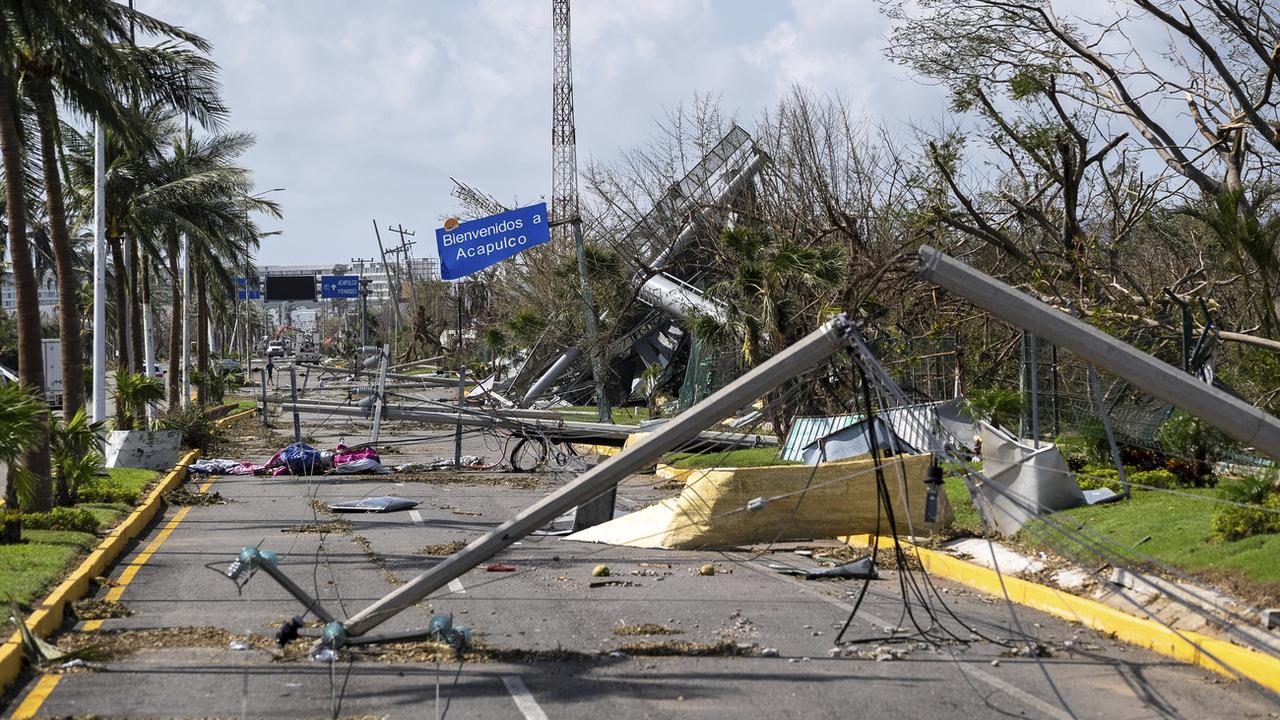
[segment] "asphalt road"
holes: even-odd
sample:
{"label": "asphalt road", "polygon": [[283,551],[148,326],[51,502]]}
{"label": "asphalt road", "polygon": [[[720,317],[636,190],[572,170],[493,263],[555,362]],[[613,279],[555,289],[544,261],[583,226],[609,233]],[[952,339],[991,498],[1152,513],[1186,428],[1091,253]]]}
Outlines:
{"label": "asphalt road", "polygon": [[[1012,657],[994,642],[891,645],[901,654],[883,658],[829,656],[834,636],[848,615],[859,581],[801,581],[779,574],[767,564],[813,565],[789,546],[725,552],[672,552],[583,544],[546,536],[527,539],[498,558],[515,572],[471,571],[448,589],[386,624],[387,631],[421,628],[433,613],[451,613],[487,647],[525,652],[500,661],[384,662],[348,652],[335,662],[279,661],[268,648],[236,650],[205,629],[150,649],[138,634],[137,651],[103,662],[96,670],[63,674],[38,712],[43,717],[248,717],[535,718],[792,717],[940,718],[1036,717],[1055,718],[1268,718],[1280,710],[1270,699],[1238,683],[1099,636],[1092,631],[937,580],[933,609],[941,617],[943,604],[958,617],[936,620],[967,640],[973,632],[1001,641],[1015,637],[1019,626],[1050,653],[1046,658]],[[299,611],[298,604],[264,574],[256,575],[242,591],[205,564],[223,569],[245,544],[280,552],[283,570],[339,617],[354,613],[438,560],[420,553],[426,545],[473,539],[542,496],[564,478],[474,473],[462,482],[445,472],[441,482],[401,482],[398,476],[303,479],[226,477],[213,482],[228,504],[193,507],[126,587],[121,601],[133,615],[104,621],[101,632],[190,627],[270,637],[278,623]],[[890,626],[909,627],[895,572],[874,583],[850,631],[871,656]],[[352,527],[328,534],[282,531],[301,524],[333,521],[311,503],[390,493],[421,502],[415,512],[342,516]],[[706,643],[748,648],[743,656],[650,656],[618,650],[636,641]],[[635,476],[620,489],[619,507],[626,510],[658,495],[653,477]],[[383,457],[387,464],[451,453],[450,439],[438,438]],[[359,427],[311,419],[304,431],[323,445],[343,434],[350,443]],[[616,635],[614,628],[648,622],[679,634],[642,637]],[[590,588],[596,564],[608,564],[618,584]],[[470,435],[466,451],[495,459],[496,447]],[[179,509],[170,507],[130,556],[129,563]],[[40,678],[31,677],[6,699],[10,713]],[[383,434],[394,437],[427,432],[397,425]],[[713,577],[696,573],[704,562],[717,566]]]}

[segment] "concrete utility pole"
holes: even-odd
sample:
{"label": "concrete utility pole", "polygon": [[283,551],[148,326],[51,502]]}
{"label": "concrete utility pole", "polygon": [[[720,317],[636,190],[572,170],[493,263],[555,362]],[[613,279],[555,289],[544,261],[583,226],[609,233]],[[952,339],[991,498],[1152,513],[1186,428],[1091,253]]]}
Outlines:
{"label": "concrete utility pole", "polygon": [[584,243],[580,218],[574,218],[572,222],[578,270],[580,277],[580,288],[584,312],[584,316],[597,404],[599,422],[612,422],[611,408],[606,386],[605,348],[599,333],[592,292],[589,285]]}
{"label": "concrete utility pole", "polygon": [[[94,124],[94,219],[95,229],[94,238],[93,361],[92,365],[93,388],[92,418],[94,422],[104,421],[106,414],[106,304],[105,179],[105,132],[100,120]],[[66,382],[74,381],[67,377]]]}
{"label": "concrete utility pole", "polygon": [[347,635],[354,637],[364,634],[551,521],[572,507],[587,503],[614,488],[620,481],[651,463],[658,457],[698,436],[701,431],[745,407],[779,385],[820,365],[849,343],[851,322],[842,314],[666,423],[637,443],[558,489],[417,577],[359,612],[344,623]]}
{"label": "concrete utility pole", "polygon": [[393,315],[393,333],[391,337],[391,345],[393,356],[396,351],[396,345],[400,328],[400,302],[402,291],[400,284],[398,271],[393,275],[387,261],[386,252],[382,243],[378,226],[374,218],[373,224],[383,267],[391,297],[391,307]]}
{"label": "concrete utility pole", "polygon": [[1260,409],[1123,342],[929,246],[920,247],[921,276],[1016,326],[1022,328],[1074,353],[1087,362],[1123,378],[1140,390],[1204,420],[1235,439],[1276,460],[1280,460],[1280,420]]}
{"label": "concrete utility pole", "polygon": [[368,344],[367,337],[367,325],[366,323],[368,290],[366,286],[364,277],[365,265],[373,262],[373,259],[353,258],[349,261],[353,264],[358,264],[359,292],[358,304],[360,315],[360,346],[363,347]]}
{"label": "concrete utility pole", "polygon": [[416,312],[417,302],[412,260],[411,248],[417,242],[405,240],[406,236],[413,237],[417,232],[406,230],[399,222],[396,227],[388,227],[389,231],[399,233],[401,240],[401,245],[389,251],[403,256],[405,267],[409,282],[411,305],[411,318]]}

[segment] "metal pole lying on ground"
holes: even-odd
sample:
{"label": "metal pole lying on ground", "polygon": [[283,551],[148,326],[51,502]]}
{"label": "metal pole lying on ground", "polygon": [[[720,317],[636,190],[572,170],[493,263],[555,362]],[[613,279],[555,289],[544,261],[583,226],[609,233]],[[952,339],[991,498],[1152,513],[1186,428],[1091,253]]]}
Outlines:
{"label": "metal pole lying on ground", "polygon": [[1208,422],[1228,435],[1276,460],[1280,460],[1280,421],[1271,415],[1040,301],[926,245],[919,252],[922,262],[921,275],[999,317],[1073,352],[1085,361],[1125,379],[1139,389]]}
{"label": "metal pole lying on ground", "polygon": [[847,344],[852,323],[842,314],[665,424],[636,444],[585,473],[413,580],[351,617],[345,625],[348,636],[362,635],[549,522],[571,508],[585,503],[614,488],[622,480],[650,464],[664,453],[693,439],[705,428],[719,422],[779,385],[818,366]]}

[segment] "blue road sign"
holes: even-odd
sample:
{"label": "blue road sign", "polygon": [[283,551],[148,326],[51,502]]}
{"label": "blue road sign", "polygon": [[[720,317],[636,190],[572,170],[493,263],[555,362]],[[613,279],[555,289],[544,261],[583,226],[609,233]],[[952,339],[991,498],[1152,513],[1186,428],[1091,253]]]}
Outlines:
{"label": "blue road sign", "polygon": [[438,252],[441,264],[441,275],[444,280],[457,279],[476,272],[529,248],[550,241],[547,208],[545,202],[461,224],[450,229],[440,228],[436,230]]}
{"label": "blue road sign", "polygon": [[345,298],[354,299],[359,297],[359,276],[351,275],[331,275],[321,277],[321,298]]}
{"label": "blue road sign", "polygon": [[262,298],[262,294],[259,288],[259,279],[254,277],[251,281],[244,277],[234,277],[234,283],[237,289],[235,296],[237,301],[252,300],[258,300]]}

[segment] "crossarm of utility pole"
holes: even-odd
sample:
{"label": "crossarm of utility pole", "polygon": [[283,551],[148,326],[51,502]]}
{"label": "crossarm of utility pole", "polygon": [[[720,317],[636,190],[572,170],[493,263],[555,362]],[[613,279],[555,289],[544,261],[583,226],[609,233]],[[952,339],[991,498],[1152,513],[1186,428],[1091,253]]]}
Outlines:
{"label": "crossarm of utility pole", "polygon": [[385,596],[350,618],[345,625],[349,637],[362,635],[556,518],[571,508],[595,499],[630,475],[640,471],[665,453],[696,437],[702,430],[722,420],[783,383],[820,365],[849,343],[850,321],[842,314],[665,424],[636,444],[585,473],[405,585]]}

